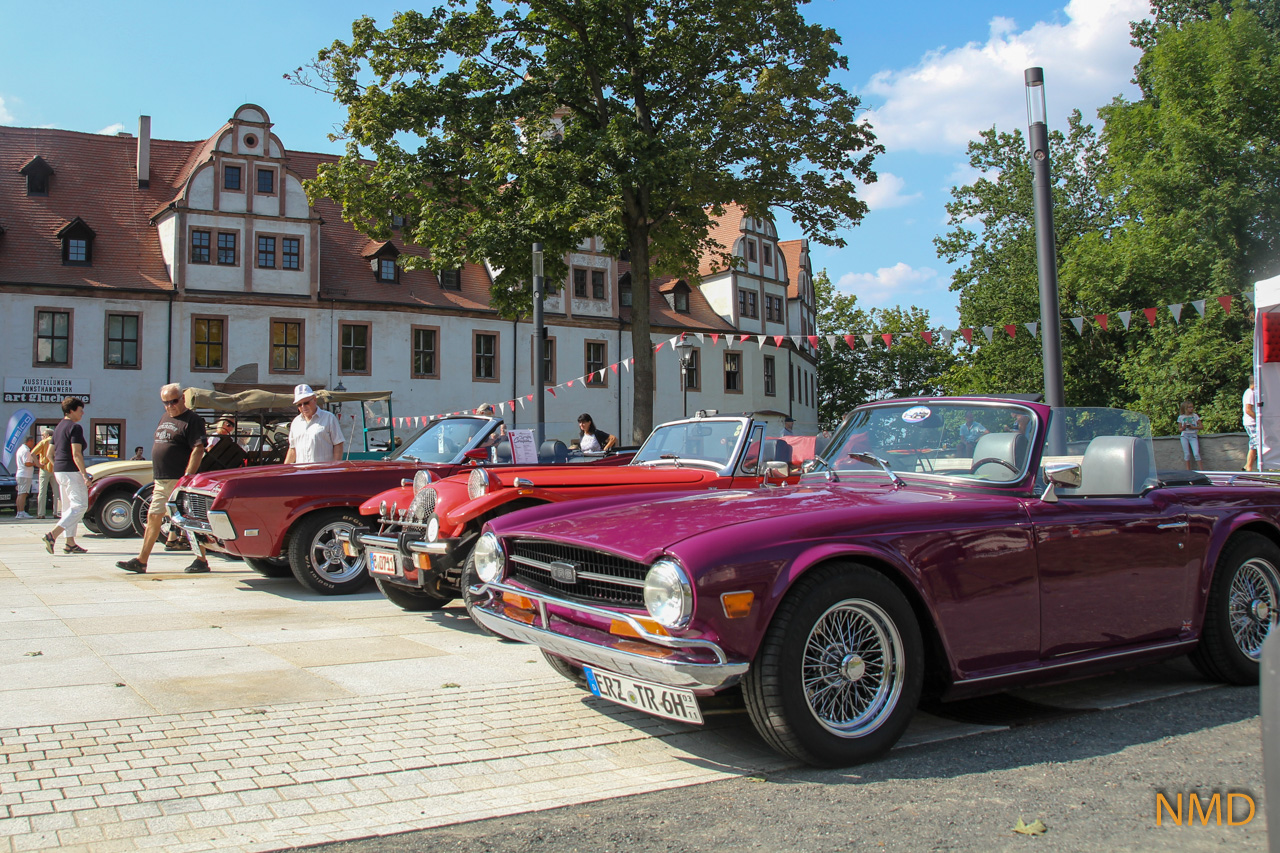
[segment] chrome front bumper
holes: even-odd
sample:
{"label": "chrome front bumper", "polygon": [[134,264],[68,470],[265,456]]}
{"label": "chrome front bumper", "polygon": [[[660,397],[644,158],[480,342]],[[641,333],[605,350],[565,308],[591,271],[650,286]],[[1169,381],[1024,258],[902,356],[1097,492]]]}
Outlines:
{"label": "chrome front bumper", "polygon": [[225,541],[231,541],[237,539],[237,534],[228,514],[224,511],[212,510],[208,512],[208,521],[201,521],[183,516],[175,499],[171,498],[166,504],[172,523],[185,531],[206,534]]}
{"label": "chrome front bumper", "polygon": [[[574,602],[555,596],[494,582],[470,587],[471,594],[507,592],[536,602],[541,627],[505,615],[506,605],[498,595],[477,604],[471,614],[484,627],[506,638],[535,645],[548,652],[578,663],[676,688],[700,690],[718,690],[735,684],[749,668],[749,662],[730,660],[716,643],[707,640],[687,639],[653,634],[628,614]],[[583,636],[571,636],[555,630],[547,605],[562,607],[583,613],[628,623],[642,640],[616,636],[597,629],[563,623]],[[656,657],[627,650],[624,645],[645,642],[671,650],[667,657]],[[698,654],[715,657],[714,663],[695,659]]]}
{"label": "chrome front bumper", "polygon": [[[335,533],[335,537],[342,543],[350,544],[356,548],[378,548],[392,552],[400,553],[400,541],[398,537],[381,535],[370,533],[361,533],[356,538],[351,536],[352,531],[340,530]],[[448,555],[455,540],[443,540],[435,542],[428,542],[424,540],[414,540],[408,544],[408,554]]]}

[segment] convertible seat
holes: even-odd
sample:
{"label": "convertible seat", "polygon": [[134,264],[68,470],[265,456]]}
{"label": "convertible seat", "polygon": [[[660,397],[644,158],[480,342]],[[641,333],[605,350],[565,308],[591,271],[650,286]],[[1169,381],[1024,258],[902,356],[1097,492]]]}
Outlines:
{"label": "convertible seat", "polygon": [[1084,453],[1081,465],[1082,482],[1078,489],[1061,491],[1078,497],[1131,496],[1140,494],[1150,474],[1150,460],[1145,443],[1137,438],[1126,436],[1098,436],[1091,440]]}
{"label": "convertible seat", "polygon": [[997,481],[1013,481],[1017,478],[1026,454],[1027,438],[1021,433],[1007,432],[1009,433],[986,433],[976,441],[972,462],[977,463],[984,459],[998,459],[1012,466],[1014,470],[994,462],[987,462],[972,470],[973,475],[982,479]]}
{"label": "convertible seat", "polygon": [[563,441],[557,440],[546,440],[542,444],[539,450],[539,462],[547,462],[562,463],[568,461],[568,447]]}
{"label": "convertible seat", "polygon": [[505,440],[501,440],[493,446],[493,456],[495,464],[509,464],[512,460],[512,452],[510,442]]}

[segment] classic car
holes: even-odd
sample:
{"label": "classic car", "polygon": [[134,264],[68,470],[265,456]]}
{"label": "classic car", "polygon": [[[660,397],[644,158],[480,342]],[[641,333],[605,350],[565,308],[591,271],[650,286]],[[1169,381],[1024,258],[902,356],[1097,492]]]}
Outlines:
{"label": "classic car", "polygon": [[[282,463],[287,449],[287,427],[297,413],[291,395],[255,389],[234,394],[188,387],[184,392],[188,406],[204,418],[211,433],[219,418],[230,417],[234,423],[233,442],[213,447],[206,455],[200,467],[201,472]],[[93,480],[89,488],[84,523],[93,532],[115,538],[143,535],[153,484],[153,462],[112,459],[90,466]],[[367,404],[389,404],[390,392],[349,392],[321,389],[317,395],[322,405],[333,407],[349,402]]]}
{"label": "classic car", "polygon": [[[474,547],[474,619],[501,636],[538,645],[555,669],[608,701],[677,720],[701,723],[699,698],[739,686],[753,724],[772,748],[807,763],[840,766],[873,759],[898,741],[923,694],[945,701],[1114,670],[1186,653],[1204,674],[1233,684],[1257,683],[1261,645],[1280,613],[1280,484],[1238,473],[1156,472],[1147,418],[1113,409],[1059,409],[1004,398],[932,398],[878,402],[855,409],[799,484],[777,489],[721,490],[648,501],[531,508],[490,521]],[[983,426],[970,454],[956,449],[966,410]]]}
{"label": "classic car", "polygon": [[371,574],[388,600],[407,610],[436,609],[461,596],[469,611],[474,601],[465,591],[475,581],[468,557],[485,521],[527,507],[621,494],[753,487],[796,481],[804,457],[782,438],[765,438],[765,424],[748,415],[700,416],[659,425],[628,463],[617,467],[548,465],[476,470],[428,483],[423,477],[412,487],[400,487],[372,498],[359,509],[363,515],[377,515],[378,533],[355,530],[346,538],[349,553],[368,552]]}

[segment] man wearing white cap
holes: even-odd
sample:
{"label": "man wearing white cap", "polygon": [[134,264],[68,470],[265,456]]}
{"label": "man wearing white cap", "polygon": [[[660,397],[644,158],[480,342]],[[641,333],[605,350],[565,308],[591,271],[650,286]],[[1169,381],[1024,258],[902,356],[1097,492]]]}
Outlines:
{"label": "man wearing white cap", "polygon": [[319,462],[331,462],[343,458],[344,438],[338,418],[330,412],[319,408],[315,391],[308,384],[298,384],[294,391],[294,402],[300,414],[292,421],[289,432],[289,449],[284,460],[285,464]]}

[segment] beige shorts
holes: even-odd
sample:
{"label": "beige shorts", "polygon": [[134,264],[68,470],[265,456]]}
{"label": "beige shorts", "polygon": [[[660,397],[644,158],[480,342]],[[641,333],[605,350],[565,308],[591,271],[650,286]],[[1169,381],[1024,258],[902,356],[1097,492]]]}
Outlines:
{"label": "beige shorts", "polygon": [[156,479],[154,483],[154,487],[149,508],[148,515],[166,515],[166,507],[168,500],[179,481],[178,479]]}

